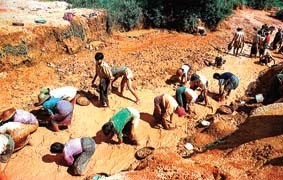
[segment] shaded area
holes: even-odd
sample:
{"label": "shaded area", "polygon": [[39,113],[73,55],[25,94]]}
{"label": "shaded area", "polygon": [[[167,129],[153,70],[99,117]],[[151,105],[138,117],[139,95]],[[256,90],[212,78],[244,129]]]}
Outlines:
{"label": "shaded area", "polygon": [[95,141],[96,144],[101,144],[103,142],[108,142],[109,138],[104,135],[102,130],[99,130],[94,137],[92,137]]}
{"label": "shaded area", "polygon": [[237,147],[245,143],[256,140],[264,138],[277,136],[283,134],[283,130],[282,126],[283,122],[283,116],[255,116],[247,119],[246,122],[241,125],[237,131],[226,137],[221,139],[221,143],[208,149],[219,149],[223,150]]}
{"label": "shaded area", "polygon": [[134,102],[136,101],[128,97],[121,95],[121,93],[119,92],[117,87],[112,87],[112,91],[111,92],[116,95],[130,101]]}
{"label": "shaded area", "polygon": [[89,91],[86,92],[86,91],[81,90],[77,92],[80,96],[83,96],[87,98],[94,106],[99,107],[100,107],[100,102],[98,100],[98,96],[97,96]]}
{"label": "shaded area", "polygon": [[68,167],[64,161],[62,154],[53,154],[55,155],[51,154],[47,154],[42,157],[42,161],[46,163],[51,163],[55,162],[57,165],[62,166]]}
{"label": "shaded area", "polygon": [[264,165],[268,165],[279,166],[283,166],[283,157],[279,157],[272,159],[266,162]]}
{"label": "shaded area", "polygon": [[140,115],[140,119],[146,122],[153,128],[157,128],[158,123],[153,116],[154,115],[145,112],[141,112]]}

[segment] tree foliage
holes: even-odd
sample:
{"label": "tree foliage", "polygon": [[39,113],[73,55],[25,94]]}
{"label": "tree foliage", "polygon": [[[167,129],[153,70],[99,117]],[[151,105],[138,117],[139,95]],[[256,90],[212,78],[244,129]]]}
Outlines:
{"label": "tree foliage", "polygon": [[283,0],[64,0],[76,6],[85,7],[94,7],[106,9],[108,13],[111,26],[112,25],[119,25],[126,30],[134,28],[141,18],[144,20],[145,26],[152,27],[165,28],[188,32],[194,32],[200,18],[208,27],[213,27],[219,23],[223,19],[232,13],[234,8],[238,6],[245,5],[258,9],[268,9],[277,6],[277,7],[282,6]]}

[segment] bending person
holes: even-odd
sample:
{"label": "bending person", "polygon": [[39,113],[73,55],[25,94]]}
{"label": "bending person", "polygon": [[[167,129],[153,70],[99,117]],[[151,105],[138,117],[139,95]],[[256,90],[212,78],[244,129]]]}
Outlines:
{"label": "bending person", "polygon": [[123,138],[124,134],[128,136],[130,141],[134,145],[138,145],[137,139],[136,139],[135,135],[135,131],[138,125],[140,118],[140,112],[137,110],[131,107],[127,107],[122,109],[112,116],[108,122],[103,125],[102,129],[103,133],[111,139],[116,134],[118,138],[118,142],[120,145],[123,141]]}
{"label": "bending person", "polygon": [[45,110],[47,111],[50,116],[49,117],[49,121],[51,124],[51,126],[52,130],[57,131],[59,131],[59,127],[63,126],[66,127],[70,125],[71,123],[73,112],[74,107],[73,106],[69,101],[63,100],[58,98],[54,98],[48,95],[42,95],[42,94],[37,98],[39,99],[39,103],[36,105],[38,106],[42,105]]}
{"label": "bending person", "polygon": [[239,78],[235,75],[229,72],[226,72],[222,74],[216,73],[213,74],[213,78],[218,80],[219,81],[218,86],[219,84],[219,101],[221,101],[225,98],[230,95],[231,91],[232,90],[237,88],[239,83]]}
{"label": "bending person", "polygon": [[185,86],[180,86],[182,87],[177,88],[176,93],[176,99],[179,105],[180,106],[184,108],[187,112],[189,112],[190,115],[192,112],[190,108],[190,105],[196,101],[198,97],[197,93],[191,89]]}
{"label": "bending person", "polygon": [[174,113],[178,114],[179,117],[186,115],[185,110],[183,107],[177,105],[179,104],[177,102],[171,95],[167,94],[163,94],[154,98],[154,110],[153,115],[155,119],[159,122],[161,122],[163,127],[167,130],[172,129],[171,127],[170,129],[169,123],[172,123],[173,115]]}
{"label": "bending person", "polygon": [[189,79],[189,72],[191,68],[188,64],[184,64],[180,67],[182,68],[179,68],[176,72],[177,77],[178,75],[179,80],[182,85],[185,85]]}
{"label": "bending person", "polygon": [[72,169],[72,173],[75,175],[83,175],[88,164],[91,158],[95,151],[95,141],[90,137],[83,137],[81,138],[77,138],[69,140],[65,145],[61,143],[57,142],[53,143],[50,148],[51,153],[63,153],[65,161],[66,161],[67,165],[71,167]]}
{"label": "bending person", "polygon": [[43,87],[40,92],[40,94],[49,95],[52,97],[57,98],[63,99],[69,101],[74,105],[76,98],[77,92],[77,88],[70,86],[66,86],[58,88],[54,89],[51,89],[47,87]]}
{"label": "bending person", "polygon": [[113,87],[113,83],[120,77],[122,77],[121,86],[120,84],[121,95],[123,96],[125,88],[126,83],[130,92],[134,95],[136,99],[136,101],[137,105],[140,101],[140,100],[137,94],[133,88],[132,86],[133,74],[130,68],[129,68],[125,66],[122,66],[117,68],[115,67],[114,66],[111,70],[113,77],[114,75],[114,79],[111,83],[111,87]]}
{"label": "bending person", "polygon": [[2,112],[0,116],[0,121],[2,124],[0,127],[0,132],[9,134],[13,138],[15,145],[15,150],[18,150],[22,148],[27,144],[29,143],[30,138],[30,134],[31,134],[37,130],[38,126],[38,122],[35,116],[31,113],[20,109],[11,108]]}

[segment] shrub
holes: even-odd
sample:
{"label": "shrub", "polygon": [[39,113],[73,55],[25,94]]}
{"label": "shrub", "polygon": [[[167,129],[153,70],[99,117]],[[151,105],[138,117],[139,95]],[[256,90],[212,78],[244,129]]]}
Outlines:
{"label": "shrub", "polygon": [[2,51],[1,55],[3,58],[6,54],[10,54],[14,56],[25,55],[29,54],[28,53],[28,49],[26,45],[26,43],[23,39],[21,43],[21,44],[13,46],[10,44],[6,44],[2,46]]}
{"label": "shrub", "polygon": [[201,0],[202,7],[201,12],[201,16],[202,18],[205,22],[207,26],[212,27],[216,25],[223,19],[228,15],[232,13],[233,7],[233,2],[229,1],[225,2],[222,1],[224,0]]}
{"label": "shrub", "polygon": [[86,7],[90,8],[95,6],[95,1],[97,0],[63,0],[71,4],[75,7]]}
{"label": "shrub", "polygon": [[283,3],[282,0],[248,0],[247,5],[252,7],[256,9],[271,9],[273,7],[278,7],[282,6]]}
{"label": "shrub", "polygon": [[96,3],[96,7],[106,9],[109,17],[110,25],[115,25],[117,24],[122,26],[127,31],[131,29],[136,25],[140,18],[142,14],[142,10],[139,4],[136,0],[98,0]]}

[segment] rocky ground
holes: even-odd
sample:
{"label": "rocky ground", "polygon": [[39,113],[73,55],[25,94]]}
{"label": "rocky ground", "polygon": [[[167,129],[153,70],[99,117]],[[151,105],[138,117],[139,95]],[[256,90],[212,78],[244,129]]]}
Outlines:
{"label": "rocky ground", "polygon": [[[242,25],[248,37],[247,41],[251,41],[254,26],[259,27],[264,23],[276,26],[282,26],[282,22],[276,20],[269,16],[268,12],[245,9],[237,11],[220,24],[216,32],[208,32],[207,36],[202,36],[158,29],[138,30],[124,33],[114,32],[110,35],[106,34],[101,35],[94,41],[87,41],[85,48],[71,55],[61,50],[56,51],[56,41],[43,41],[47,49],[29,47],[35,60],[30,64],[6,63],[0,74],[0,109],[11,107],[33,110],[40,88],[44,86],[55,87],[70,85],[76,86],[82,91],[91,93],[92,101],[91,105],[84,107],[76,105],[72,125],[69,129],[55,133],[44,127],[40,127],[32,136],[31,145],[13,154],[11,160],[5,164],[0,165],[10,179],[83,179],[91,175],[102,172],[112,175],[112,179],[220,179],[282,179],[282,140],[282,106],[270,108],[271,114],[264,113],[251,115],[243,112],[236,112],[231,115],[215,115],[213,124],[208,129],[201,129],[197,127],[198,121],[207,115],[215,113],[219,105],[227,105],[245,95],[248,85],[258,77],[259,72],[267,68],[256,63],[257,59],[248,58],[250,44],[247,43],[241,56],[237,57],[226,51],[226,47],[238,25]],[[182,63],[189,63],[193,68],[193,72],[197,71],[208,77],[210,92],[218,92],[217,82],[211,78],[214,72],[220,72],[231,71],[240,77],[240,85],[227,101],[220,103],[209,97],[213,110],[196,103],[193,107],[197,115],[193,118],[173,118],[178,129],[166,131],[155,124],[151,115],[153,108],[153,97],[165,92],[174,95],[176,86],[166,81]],[[8,35],[12,43],[19,43],[17,37],[35,37],[29,33],[40,34],[46,34],[49,28],[61,28],[70,24],[62,19],[68,5],[53,2],[48,4],[36,4],[39,2],[9,0],[4,2],[0,1],[0,32],[4,35]],[[110,97],[111,108],[98,108],[96,98],[97,92],[89,85],[95,73],[94,68],[93,56],[97,51],[101,51],[105,54],[106,60],[110,65],[127,65],[133,70],[135,77],[134,84],[142,101],[138,106],[133,101],[133,97],[128,91],[125,98],[112,93]],[[50,154],[49,147],[54,141],[65,142],[69,139],[82,136],[92,136],[96,140],[97,148],[84,176],[80,177],[71,176],[67,171],[67,167],[63,166],[61,156]],[[131,146],[126,144],[118,145],[105,143],[100,130],[102,125],[119,109],[128,106],[133,106],[141,111],[141,120],[137,132],[137,136],[140,142],[140,146]],[[187,142],[191,142],[199,150],[206,145],[229,135],[220,146],[212,146],[202,153],[198,153],[189,158],[182,158],[186,152],[183,145]],[[217,54],[223,55],[227,62],[221,69],[204,66],[203,59],[213,60]],[[136,160],[134,155],[136,151],[145,146],[151,146],[156,149],[152,155],[141,161]],[[39,15],[48,20],[47,24],[40,26],[35,32],[36,26],[32,21]],[[15,27],[10,25],[14,20],[26,22],[24,27]],[[282,55],[273,53],[277,63],[282,62]],[[13,62],[13,57],[9,56],[0,60]],[[2,47],[5,41],[1,39]],[[40,43],[33,45],[39,47]]]}

